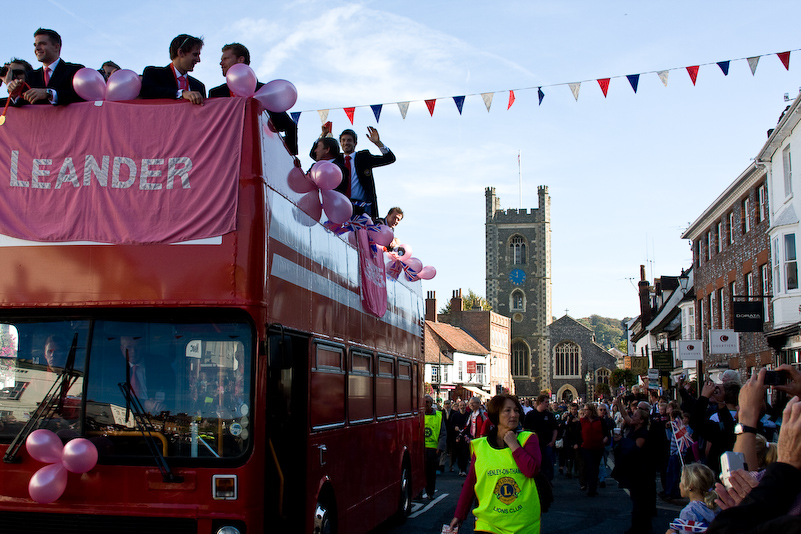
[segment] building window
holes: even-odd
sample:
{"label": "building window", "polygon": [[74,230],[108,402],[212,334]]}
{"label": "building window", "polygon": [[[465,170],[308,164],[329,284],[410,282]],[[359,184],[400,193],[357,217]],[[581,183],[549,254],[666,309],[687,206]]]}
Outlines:
{"label": "building window", "polygon": [[763,309],[764,321],[769,322],[770,299],[769,297],[770,293],[769,280],[768,281],[769,272],[769,268],[767,264],[761,265],[761,277],[763,304]]}
{"label": "building window", "polygon": [[526,247],[524,238],[520,236],[516,235],[511,239],[510,246],[510,254],[512,259],[512,263],[518,265],[522,265],[526,264]]}
{"label": "building window", "polygon": [[704,302],[703,298],[699,299],[698,298],[699,314],[699,323],[701,327],[702,333],[704,329],[705,319],[706,319],[705,312]]}
{"label": "building window", "polygon": [[772,247],[773,273],[774,291],[779,294],[782,291],[781,286],[781,269],[779,242],[779,238],[775,237],[773,240]]}
{"label": "building window", "polygon": [[790,145],[789,145],[783,149],[782,159],[783,163],[784,189],[785,197],[789,197],[792,193],[792,179],[791,158]]}
{"label": "building window", "polygon": [[714,289],[710,294],[708,298],[709,317],[710,323],[709,321],[710,328],[715,328],[715,323],[717,308],[716,297],[716,293]]}
{"label": "building window", "polygon": [[579,346],[572,342],[565,342],[558,345],[555,350],[555,376],[567,377],[565,376],[580,377],[579,350]]}
{"label": "building window", "polygon": [[457,368],[458,380],[456,381],[460,382],[460,383],[464,381],[464,362],[461,360],[459,360]]}
{"label": "building window", "polygon": [[728,231],[729,237],[729,244],[734,244],[735,228],[735,224],[734,213],[730,212],[728,216],[728,221],[729,229],[728,227],[729,233]]}
{"label": "building window", "polygon": [[750,296],[754,295],[753,276],[753,272],[751,271],[746,274],[745,279],[745,296]]}
{"label": "building window", "polygon": [[486,372],[486,364],[477,363],[476,367],[477,371],[475,382],[480,384],[484,384],[488,383]]}
{"label": "building window", "polygon": [[605,384],[609,385],[611,371],[605,368],[601,368],[596,371],[596,382]]}
{"label": "building window", "polygon": [[706,239],[706,249],[707,255],[706,253],[707,260],[711,260],[712,252],[712,236],[711,232],[707,232]]}
{"label": "building window", "polygon": [[786,279],[786,290],[798,289],[797,257],[796,253],[795,234],[784,234],[784,262]]}
{"label": "building window", "polygon": [[746,233],[750,230],[749,221],[749,212],[750,202],[747,196],[742,202],[741,208],[742,208],[741,218],[742,224],[742,233]]}
{"label": "building window", "polygon": [[431,382],[434,383],[440,383],[440,379],[439,366],[437,365],[432,365],[431,368]]}
{"label": "building window", "polygon": [[723,226],[722,222],[718,222],[716,228],[716,241],[717,251],[718,253],[722,252],[722,247],[723,237],[722,226]]}
{"label": "building window", "polygon": [[717,289],[718,299],[718,307],[719,305],[718,315],[720,319],[720,328],[726,328],[726,307],[724,297],[724,292],[723,288]]}
{"label": "building window", "polygon": [[763,183],[758,187],[757,192],[757,200],[758,204],[757,211],[757,222],[762,222],[767,219],[766,202],[766,185]]}
{"label": "building window", "polygon": [[695,322],[694,305],[690,304],[682,307],[682,338],[685,339],[691,340],[695,339]]}
{"label": "building window", "polygon": [[524,311],[524,296],[523,292],[519,290],[515,290],[511,295],[511,299],[512,301],[511,305],[511,309],[515,311]]}
{"label": "building window", "polygon": [[529,376],[529,354],[527,345],[521,341],[516,341],[512,343],[512,374],[515,376]]}

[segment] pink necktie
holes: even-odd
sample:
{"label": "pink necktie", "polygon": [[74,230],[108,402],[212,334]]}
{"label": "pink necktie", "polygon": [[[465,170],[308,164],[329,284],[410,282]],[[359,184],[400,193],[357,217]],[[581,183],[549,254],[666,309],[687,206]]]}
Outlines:
{"label": "pink necktie", "polygon": [[347,193],[349,199],[351,195],[351,180],[352,176],[351,157],[350,155],[345,155],[345,166],[348,174],[347,179],[348,186]]}
{"label": "pink necktie", "polygon": [[189,88],[186,77],[184,76],[180,76],[178,77],[179,85],[179,89],[182,90],[189,90]]}
{"label": "pink necktie", "polygon": [[50,75],[50,69],[49,67],[45,67],[43,72],[44,78],[44,84],[46,87],[49,83]]}

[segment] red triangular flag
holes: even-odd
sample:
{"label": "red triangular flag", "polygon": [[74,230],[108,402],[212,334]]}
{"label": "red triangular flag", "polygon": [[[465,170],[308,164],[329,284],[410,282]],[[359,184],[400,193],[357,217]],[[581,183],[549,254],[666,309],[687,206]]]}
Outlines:
{"label": "red triangular flag", "polygon": [[425,102],[429,111],[431,116],[433,117],[434,107],[435,107],[436,99],[431,99],[429,100],[425,100]]}
{"label": "red triangular flag", "polygon": [[351,107],[347,108],[343,108],[346,114],[352,125],[354,124],[354,119],[355,107]]}
{"label": "red triangular flag", "polygon": [[689,74],[693,84],[695,87],[699,66],[688,66],[690,67],[686,67],[686,69]]}
{"label": "red triangular flag", "polygon": [[511,108],[511,107],[515,101],[515,97],[514,90],[510,90],[509,93],[509,98],[508,103],[507,110]]}
{"label": "red triangular flag", "polygon": [[788,52],[777,53],[778,56],[787,70],[789,71],[790,51],[786,51]]}
{"label": "red triangular flag", "polygon": [[597,81],[600,87],[601,88],[605,98],[606,98],[609,85],[610,81],[610,78],[607,78],[603,79],[598,79]]}

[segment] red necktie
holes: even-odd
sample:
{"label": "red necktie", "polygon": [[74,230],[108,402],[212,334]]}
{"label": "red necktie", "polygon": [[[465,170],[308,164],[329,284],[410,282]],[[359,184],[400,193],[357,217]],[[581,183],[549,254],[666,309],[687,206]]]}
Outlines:
{"label": "red necktie", "polygon": [[186,77],[184,76],[180,76],[178,77],[179,85],[179,89],[183,91],[184,90],[188,91],[189,89],[188,83]]}
{"label": "red necktie", "polygon": [[347,185],[348,183],[347,191],[347,195],[349,199],[351,195],[351,180],[352,174],[351,159],[351,155],[345,155],[345,166],[348,174],[347,179]]}
{"label": "red necktie", "polygon": [[44,81],[44,85],[47,86],[49,82],[50,76],[50,68],[46,66],[43,70]]}

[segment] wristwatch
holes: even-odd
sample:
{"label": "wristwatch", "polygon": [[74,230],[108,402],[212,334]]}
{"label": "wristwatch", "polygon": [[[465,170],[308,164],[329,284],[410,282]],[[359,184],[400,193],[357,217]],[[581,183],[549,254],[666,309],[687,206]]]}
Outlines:
{"label": "wristwatch", "polygon": [[737,423],[734,428],[734,435],[740,435],[746,433],[750,433],[755,434],[757,433],[757,429],[753,427],[741,424],[742,423]]}

